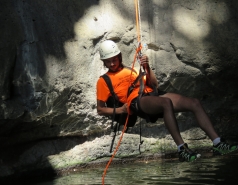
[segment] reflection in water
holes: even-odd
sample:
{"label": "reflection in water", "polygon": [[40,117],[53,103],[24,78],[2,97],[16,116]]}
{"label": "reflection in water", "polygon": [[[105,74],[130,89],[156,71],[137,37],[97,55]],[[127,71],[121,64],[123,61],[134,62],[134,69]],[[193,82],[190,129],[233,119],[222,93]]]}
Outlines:
{"label": "reflection in water", "polygon": [[[117,165],[111,166],[108,171],[105,180],[105,184],[118,185],[130,184],[133,185],[141,185],[156,184],[160,185],[177,184],[181,184],[185,185],[190,184],[195,185],[200,184],[204,185],[215,184],[221,184],[225,185],[230,184],[237,184],[238,180],[238,175],[236,171],[238,164],[238,154],[232,154],[234,155],[211,157],[204,157],[194,162],[190,163],[186,162],[182,163],[177,160],[164,160],[160,161],[140,162],[131,164]],[[88,185],[92,185],[101,184],[101,180],[104,168],[97,168],[95,169],[86,169],[82,171],[70,175],[57,178],[50,182],[39,183],[35,183],[35,185],[77,185],[81,184]]]}

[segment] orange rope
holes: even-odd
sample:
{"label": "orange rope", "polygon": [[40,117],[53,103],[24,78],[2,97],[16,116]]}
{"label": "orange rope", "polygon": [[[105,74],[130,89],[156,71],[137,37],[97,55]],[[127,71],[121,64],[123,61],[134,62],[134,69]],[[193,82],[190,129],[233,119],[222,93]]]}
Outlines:
{"label": "orange rope", "polygon": [[[107,171],[110,165],[118,150],[124,134],[127,128],[128,120],[130,114],[129,112],[126,119],[126,123],[125,123],[123,128],[122,133],[119,140],[117,145],[112,155],[105,168],[104,171],[102,178],[102,185],[104,185],[104,181],[106,174]],[[134,57],[133,66],[134,68],[134,62],[135,64],[136,57],[138,53],[141,49],[141,47],[138,47],[136,51],[136,53]],[[134,70],[131,70],[131,74],[132,76],[132,71]],[[129,109],[129,104],[128,106],[128,111]],[[128,86],[129,88],[129,85]]]}
{"label": "orange rope", "polygon": [[[115,149],[113,153],[104,170],[104,172],[102,178],[102,185],[104,185],[104,184],[106,173],[110,165],[118,150],[120,145],[123,138],[123,136],[127,128],[128,121],[130,113],[129,110],[129,106],[131,105],[128,105],[128,114],[126,119],[126,123],[125,123],[123,128],[122,133]],[[130,78],[131,80],[132,73],[138,53],[141,51],[142,47],[140,43],[140,34],[139,21],[138,4],[138,0],[134,0],[135,2],[136,19],[137,34],[137,38],[139,45],[134,56],[134,61],[133,59],[131,74]],[[128,89],[130,85],[131,84],[128,84]]]}
{"label": "orange rope", "polygon": [[104,185],[104,181],[106,174],[107,170],[109,167],[112,161],[116,154],[116,153],[118,150],[124,134],[127,128],[128,119],[129,117],[129,113],[127,116],[126,122],[122,131],[122,133],[119,140],[117,145],[108,163],[107,164],[105,170],[104,168],[104,172],[102,178],[102,184]]}
{"label": "orange rope", "polygon": [[137,35],[137,39],[139,43],[141,41],[140,36],[141,35],[140,32],[140,28],[139,23],[140,25],[139,18],[139,12],[138,7],[139,3],[138,5],[138,0],[134,0],[136,15],[136,21]]}

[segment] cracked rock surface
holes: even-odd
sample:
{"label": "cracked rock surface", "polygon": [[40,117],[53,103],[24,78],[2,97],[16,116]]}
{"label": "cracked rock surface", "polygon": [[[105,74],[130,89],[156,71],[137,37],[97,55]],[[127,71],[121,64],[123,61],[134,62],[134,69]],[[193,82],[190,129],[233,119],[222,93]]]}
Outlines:
{"label": "cracked rock surface", "polygon": [[[90,159],[108,157],[109,153],[96,143],[99,139],[103,144],[110,133],[110,119],[98,115],[96,111],[96,83],[98,79],[106,70],[99,58],[98,49],[101,42],[107,39],[114,40],[118,45],[122,53],[124,65],[131,66],[137,44],[134,4],[132,1],[91,0],[51,1],[43,2],[39,0],[1,0],[0,7],[0,51],[1,61],[0,76],[0,175],[5,176],[16,173],[19,166],[26,164],[30,167],[37,162],[42,167],[53,166],[58,169],[62,167],[61,159],[66,161],[69,165],[86,162]],[[192,1],[182,0],[177,1],[167,0],[148,1],[142,0],[140,4],[141,31],[143,50],[149,57],[151,67],[155,73],[160,85],[160,89],[169,92],[179,93],[186,96],[199,98],[214,125],[217,132],[223,137],[233,140],[238,140],[237,134],[238,88],[237,83],[238,77],[237,30],[238,32],[237,13],[238,1],[208,1],[196,0]],[[142,134],[145,140],[152,140],[156,143],[163,139],[174,144],[161,118],[154,124],[147,123],[139,118],[137,123],[130,133],[137,137],[139,133],[139,122],[142,121]],[[187,141],[206,142],[208,137],[197,127],[196,121],[192,113],[176,113],[181,134]],[[136,148],[129,151],[124,142],[121,147],[119,155],[126,156],[138,155]],[[69,162],[68,153],[75,151],[79,152],[75,157],[76,161]],[[146,148],[153,148],[153,144],[145,143]],[[137,146],[131,142],[128,146]]]}

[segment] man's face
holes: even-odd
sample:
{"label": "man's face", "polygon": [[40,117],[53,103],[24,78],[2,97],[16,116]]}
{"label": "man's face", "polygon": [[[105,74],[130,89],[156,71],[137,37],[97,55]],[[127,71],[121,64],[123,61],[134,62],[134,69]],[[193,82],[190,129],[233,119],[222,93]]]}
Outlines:
{"label": "man's face", "polygon": [[115,57],[112,57],[108,59],[103,60],[104,64],[109,70],[110,71],[115,72],[119,70],[121,66],[120,65],[120,61],[118,56],[113,56]]}

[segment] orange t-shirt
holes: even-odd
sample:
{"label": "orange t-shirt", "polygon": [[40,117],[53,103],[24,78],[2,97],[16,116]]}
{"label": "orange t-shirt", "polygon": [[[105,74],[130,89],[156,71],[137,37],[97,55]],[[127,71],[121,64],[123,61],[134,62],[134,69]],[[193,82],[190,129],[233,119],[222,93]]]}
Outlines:
{"label": "orange t-shirt", "polygon": [[[128,89],[130,86],[134,81],[138,75],[138,74],[133,71],[131,74],[131,70],[127,68],[123,68],[123,69],[115,73],[109,72],[105,73],[110,77],[112,83],[113,89],[115,93],[118,97],[120,102],[129,104],[130,106],[131,101],[138,96],[138,94],[140,85],[139,81],[136,85],[134,89],[131,93],[127,99],[127,95]],[[109,97],[111,94],[109,89],[104,79],[103,78],[99,78],[99,80],[97,82],[97,99],[100,100],[104,102],[106,102]],[[144,92],[151,92],[154,90],[153,89],[145,85]],[[145,84],[146,80],[144,77],[144,82]]]}

